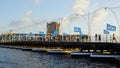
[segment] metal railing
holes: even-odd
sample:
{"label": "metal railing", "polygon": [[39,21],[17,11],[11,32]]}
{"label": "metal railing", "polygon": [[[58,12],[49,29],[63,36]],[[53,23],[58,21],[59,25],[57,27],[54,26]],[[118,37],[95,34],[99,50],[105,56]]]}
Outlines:
{"label": "metal railing", "polygon": [[97,38],[94,36],[89,37],[85,36],[81,36],[67,37],[56,37],[58,36],[54,37],[52,37],[48,36],[50,37],[44,36],[46,37],[39,36],[29,37],[31,36],[27,37],[22,37],[20,36],[15,38],[11,37],[0,37],[0,41],[3,42],[16,41],[42,41],[40,42],[44,41],[48,42],[46,41],[51,42],[109,42],[120,43],[120,36],[116,36],[114,40],[111,35],[101,35],[100,40],[98,36]]}

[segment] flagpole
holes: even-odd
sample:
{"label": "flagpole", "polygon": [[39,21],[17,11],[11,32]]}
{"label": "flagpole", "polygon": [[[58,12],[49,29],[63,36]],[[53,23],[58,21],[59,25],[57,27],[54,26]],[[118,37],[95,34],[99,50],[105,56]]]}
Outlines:
{"label": "flagpole", "polygon": [[70,25],[70,43],[71,41],[71,23]]}
{"label": "flagpole", "polygon": [[[59,22],[61,26],[61,31],[60,29],[62,38],[61,40],[63,41],[63,33],[62,35],[63,31],[63,18],[59,18]],[[62,23],[61,21],[62,19]]]}
{"label": "flagpole", "polygon": [[91,29],[91,28],[89,20],[89,11],[88,13],[88,34],[89,42],[91,42],[91,31],[90,33]]}
{"label": "flagpole", "polygon": [[106,43],[107,41],[107,33],[106,35]]}
{"label": "flagpole", "polygon": [[[62,29],[61,33],[62,37],[62,42],[63,40],[63,19],[62,17],[62,21],[61,25],[62,23]],[[60,21],[61,22],[61,19]]]}

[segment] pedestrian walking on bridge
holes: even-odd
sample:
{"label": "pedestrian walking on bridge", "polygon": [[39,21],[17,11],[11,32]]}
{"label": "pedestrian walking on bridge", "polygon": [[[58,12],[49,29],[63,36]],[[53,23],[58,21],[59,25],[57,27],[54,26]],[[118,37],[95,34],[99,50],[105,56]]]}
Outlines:
{"label": "pedestrian walking on bridge", "polygon": [[116,38],[114,33],[113,32],[112,41],[113,42],[117,42]]}
{"label": "pedestrian walking on bridge", "polygon": [[99,33],[98,38],[99,42],[101,42],[101,35]]}

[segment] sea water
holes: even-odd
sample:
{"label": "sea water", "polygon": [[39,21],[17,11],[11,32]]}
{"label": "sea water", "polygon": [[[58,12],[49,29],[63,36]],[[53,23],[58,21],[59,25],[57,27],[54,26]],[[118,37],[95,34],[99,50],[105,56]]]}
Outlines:
{"label": "sea water", "polygon": [[94,61],[90,59],[92,58],[87,58],[81,57],[83,58],[77,58],[69,57],[65,55],[52,54],[48,54],[44,52],[37,52],[27,51],[23,51],[19,49],[14,49],[4,48],[0,48],[0,68],[119,68],[119,64],[115,63],[113,62],[115,61],[112,61],[108,63],[103,62],[99,61]]}

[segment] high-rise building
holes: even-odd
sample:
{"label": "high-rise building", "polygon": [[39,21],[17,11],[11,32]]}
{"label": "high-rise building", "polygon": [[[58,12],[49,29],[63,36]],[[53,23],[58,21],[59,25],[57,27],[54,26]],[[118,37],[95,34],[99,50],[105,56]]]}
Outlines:
{"label": "high-rise building", "polygon": [[47,23],[47,35],[48,35],[52,34],[54,30],[58,30],[58,34],[59,34],[60,28],[60,23],[54,22],[50,22],[52,23]]}

